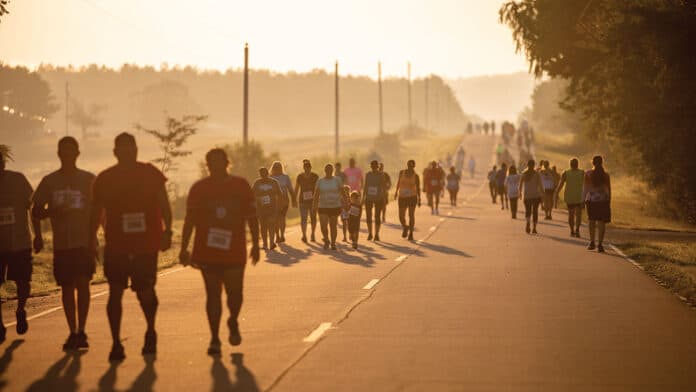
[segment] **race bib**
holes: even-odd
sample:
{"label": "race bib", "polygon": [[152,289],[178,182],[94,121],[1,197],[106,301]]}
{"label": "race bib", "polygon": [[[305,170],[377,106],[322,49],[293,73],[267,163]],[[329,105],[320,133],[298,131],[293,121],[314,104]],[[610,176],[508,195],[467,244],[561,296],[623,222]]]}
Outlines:
{"label": "race bib", "polygon": [[67,189],[63,190],[60,190],[53,193],[53,201],[56,205],[65,207],[71,209],[81,209],[85,207],[84,198],[82,192],[76,190]]}
{"label": "race bib", "polygon": [[434,186],[439,186],[439,181],[437,180],[431,180],[431,185]]}
{"label": "race bib", "polygon": [[11,225],[15,224],[16,220],[14,210],[11,206],[6,208],[0,208],[0,226],[3,225]]}
{"label": "race bib", "polygon": [[232,231],[226,230],[215,228],[210,228],[208,232],[207,241],[207,247],[222,250],[231,250]]}
{"label": "race bib", "polygon": [[602,192],[589,192],[587,196],[588,201],[595,202],[606,201],[607,199],[606,194]]}
{"label": "race bib", "polygon": [[378,187],[374,186],[369,186],[367,190],[367,195],[372,196],[377,196],[378,194]]}
{"label": "race bib", "polygon": [[303,195],[303,200],[306,201],[313,200],[313,198],[314,192],[310,191],[305,191],[307,192],[303,192],[302,197]]}
{"label": "race bib", "polygon": [[124,233],[142,233],[146,232],[145,213],[127,213],[122,215],[122,228]]}
{"label": "race bib", "polygon": [[342,211],[341,216],[343,220],[345,220],[349,218],[349,212],[347,211]]}
{"label": "race bib", "polygon": [[259,198],[262,205],[270,205],[271,203],[271,197],[268,195],[264,195]]}
{"label": "race bib", "polygon": [[400,196],[403,197],[409,197],[413,196],[413,193],[411,189],[400,189]]}
{"label": "race bib", "polygon": [[449,188],[456,188],[458,185],[458,181],[454,180],[450,180],[449,183]]}
{"label": "race bib", "polygon": [[542,176],[542,182],[543,188],[547,190],[549,189],[553,189],[554,187],[554,182],[553,178],[546,176]]}
{"label": "race bib", "polygon": [[360,215],[361,210],[360,207],[355,206],[351,206],[349,212],[350,215],[353,216],[359,217]]}

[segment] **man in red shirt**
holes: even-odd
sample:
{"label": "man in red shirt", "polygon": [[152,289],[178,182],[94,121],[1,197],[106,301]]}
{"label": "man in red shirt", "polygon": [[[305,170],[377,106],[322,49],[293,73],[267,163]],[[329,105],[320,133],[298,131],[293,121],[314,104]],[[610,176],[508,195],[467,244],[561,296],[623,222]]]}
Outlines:
{"label": "man in red shirt", "polygon": [[[256,213],[256,201],[252,190],[246,179],[228,174],[229,160],[223,149],[213,149],[206,154],[206,162],[210,175],[194,184],[190,189],[187,202],[187,211],[183,229],[180,256],[180,262],[184,265],[190,265],[201,270],[206,288],[206,308],[211,334],[211,341],[207,352],[211,355],[219,355],[221,351],[221,343],[219,337],[219,325],[222,314],[221,293],[224,285],[227,296],[227,304],[230,314],[227,324],[230,330],[229,343],[234,346],[241,344],[238,317],[242,306],[243,282],[247,254],[245,224],[248,225],[252,240],[250,257],[254,266],[259,262],[259,231]],[[192,255],[187,250],[194,228],[195,236]]]}
{"label": "man in red shirt", "polygon": [[122,312],[122,297],[130,279],[132,289],[136,293],[147,322],[147,329],[142,350],[143,355],[156,354],[157,336],[155,329],[155,319],[158,301],[155,291],[158,252],[171,248],[171,210],[165,186],[166,177],[151,164],[137,161],[137,147],[134,135],[123,133],[115,138],[114,154],[119,162],[99,174],[94,182],[88,251],[96,255],[96,234],[103,211],[106,217],[105,228],[104,272],[109,284],[109,295],[107,310],[113,341],[109,361],[119,361],[125,359],[125,352],[120,340],[120,328]]}

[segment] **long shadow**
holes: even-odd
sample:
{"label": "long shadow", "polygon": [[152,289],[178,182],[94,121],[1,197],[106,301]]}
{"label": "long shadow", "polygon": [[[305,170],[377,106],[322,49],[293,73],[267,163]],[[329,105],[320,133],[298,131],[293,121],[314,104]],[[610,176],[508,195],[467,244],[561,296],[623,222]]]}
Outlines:
{"label": "long shadow", "polygon": [[109,367],[107,371],[101,377],[98,382],[98,390],[104,392],[111,392],[115,391],[115,387],[117,378],[117,369],[121,362],[111,362]]}
{"label": "long shadow", "polygon": [[543,218],[540,218],[540,219],[538,222],[539,225],[547,226],[562,227],[567,227],[567,223],[563,224],[552,221],[543,220]]}
{"label": "long shadow", "polygon": [[[571,245],[583,247],[583,248],[587,246],[590,241],[587,239],[582,239],[574,238],[576,239],[568,238],[564,238],[550,235],[540,234],[538,236],[551,239],[555,241]],[[604,255],[615,257],[623,259],[622,256],[608,250]],[[588,253],[596,253],[596,251],[588,251]]]}
{"label": "long shadow", "polygon": [[371,247],[359,244],[357,252],[351,248],[340,247],[336,252],[332,250],[324,251],[329,257],[332,260],[347,264],[356,265],[368,268],[373,267],[377,259],[378,260],[385,260],[384,256],[376,252]]}
{"label": "long shadow", "polygon": [[479,219],[467,217],[461,216],[457,216],[453,215],[451,216],[445,216],[445,218],[450,219],[461,220],[476,221]]}
{"label": "long shadow", "polygon": [[218,355],[213,358],[213,363],[211,369],[211,375],[213,379],[213,392],[225,392],[229,391],[248,392],[256,392],[260,391],[254,375],[244,366],[242,353],[232,353],[232,363],[235,367],[236,382],[232,383],[229,376],[229,372]]}
{"label": "long shadow", "polygon": [[298,249],[284,243],[279,244],[279,248],[282,252],[271,251],[266,253],[266,262],[281,265],[285,267],[289,267],[300,262],[310,257],[312,253],[310,249],[304,250]]}
{"label": "long shadow", "polygon": [[436,252],[450,255],[454,256],[458,256],[467,258],[471,258],[475,256],[469,254],[458,249],[453,248],[443,245],[436,245],[425,242],[420,245],[424,248]]}
{"label": "long shadow", "polygon": [[139,392],[140,391],[152,391],[157,377],[155,370],[154,365],[156,358],[152,355],[144,356],[145,366],[141,372],[136,378],[133,382],[128,390],[129,391]]}
{"label": "long shadow", "polygon": [[50,391],[75,391],[79,389],[77,378],[81,369],[81,357],[87,352],[77,351],[78,352],[67,353],[49,368],[42,378],[36,381],[27,388],[27,392]]}
{"label": "long shadow", "polygon": [[[418,256],[422,256],[424,253],[417,248],[409,246],[403,245],[405,246],[397,245],[392,243],[384,242],[377,242],[376,245],[398,253],[411,255]],[[416,244],[411,242],[407,242],[412,246],[416,246]]]}
{"label": "long shadow", "polygon": [[[0,359],[0,375],[4,375],[4,374],[12,360],[14,351],[25,342],[23,339],[16,339],[8,346]],[[0,392],[5,388],[7,384],[7,380],[0,380]]]}

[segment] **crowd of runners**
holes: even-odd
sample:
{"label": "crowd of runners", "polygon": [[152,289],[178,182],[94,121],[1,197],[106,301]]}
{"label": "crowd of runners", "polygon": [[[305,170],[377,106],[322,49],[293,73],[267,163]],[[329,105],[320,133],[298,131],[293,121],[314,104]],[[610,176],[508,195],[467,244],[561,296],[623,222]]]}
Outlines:
{"label": "crowd of runners", "polygon": [[[157,349],[156,315],[159,302],[155,291],[158,253],[172,248],[172,214],[164,174],[151,164],[138,161],[138,149],[134,135],[122,133],[115,138],[113,152],[118,163],[96,175],[78,168],[79,144],[75,138],[65,137],[58,141],[59,169],[44,177],[35,191],[23,174],[5,169],[5,156],[0,157],[0,285],[6,278],[15,282],[17,289],[16,332],[24,335],[29,328],[25,306],[30,293],[33,253],[40,253],[45,247],[41,221],[49,219],[51,225],[54,277],[62,292],[62,304],[70,333],[62,347],[66,351],[86,349],[90,346],[85,330],[90,304],[90,282],[96,270],[99,228],[104,230],[103,264],[108,286],[107,314],[113,342],[108,360],[117,361],[125,360],[125,350],[121,342],[122,298],[127,287],[135,292],[147,324],[142,355],[155,354]],[[259,261],[261,249],[271,252],[285,240],[286,218],[290,206],[300,210],[302,242],[317,241],[316,228],[319,224],[323,249],[336,251],[340,223],[344,240],[357,250],[362,217],[367,224],[367,241],[380,241],[380,232],[390,198],[396,199],[403,238],[413,240],[416,208],[421,206],[421,192],[425,193],[432,214],[438,214],[440,199],[448,190],[451,205],[455,205],[465,157],[463,148],[458,151],[447,175],[442,162],[431,161],[420,176],[416,171],[416,162],[410,159],[393,184],[382,163],[373,160],[365,174],[352,158],[344,171],[338,163],[324,165],[322,175],[315,173],[309,160],[303,160],[303,170],[293,182],[280,161],[259,169],[259,176],[251,185],[246,179],[229,174],[229,158],[223,149],[212,149],[206,154],[205,161],[209,175],[192,185],[188,194],[179,253],[179,263],[200,269],[206,290],[206,309],[211,335],[208,351],[212,356],[221,352],[219,327],[222,316],[222,289],[227,293],[229,344],[238,346],[242,340],[237,320],[241,309],[244,273],[247,257],[254,266]],[[6,339],[6,330],[0,318],[0,343]],[[469,166],[473,176],[475,161],[471,158]],[[248,252],[247,227],[251,238]]]}

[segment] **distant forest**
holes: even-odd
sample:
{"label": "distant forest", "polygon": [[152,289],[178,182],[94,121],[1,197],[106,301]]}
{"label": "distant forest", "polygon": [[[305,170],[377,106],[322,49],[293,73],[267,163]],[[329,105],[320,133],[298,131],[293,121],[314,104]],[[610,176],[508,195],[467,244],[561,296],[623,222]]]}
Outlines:
{"label": "distant forest", "polygon": [[[39,100],[49,100],[42,105],[50,110],[36,114],[48,118],[42,128],[61,134],[65,131],[65,88],[68,83],[71,133],[80,134],[110,136],[118,132],[132,129],[135,122],[147,127],[159,127],[162,123],[165,115],[180,116],[185,114],[208,115],[209,119],[203,127],[206,132],[241,135],[242,119],[242,93],[243,73],[239,69],[224,72],[202,71],[192,67],[172,68],[164,66],[159,69],[126,65],[117,70],[95,65],[79,68],[43,65],[37,69],[38,75],[48,84],[49,94],[42,90]],[[264,70],[250,70],[250,102],[249,125],[252,135],[306,136],[334,132],[334,75],[321,70],[305,73],[293,73],[280,74]],[[428,110],[426,114],[426,84],[423,78],[412,82],[412,113],[414,124],[442,133],[462,132],[470,118],[462,110],[451,88],[440,77],[432,76],[427,81]],[[377,81],[366,77],[345,76],[340,78],[340,129],[344,132],[366,133],[379,131]],[[388,132],[396,131],[408,124],[408,85],[405,79],[387,79],[383,81],[384,129]],[[4,105],[17,106],[32,99],[22,96],[20,83],[14,83],[18,88],[10,88],[9,77],[33,75],[20,67],[12,68],[0,65],[0,94],[5,88]],[[12,131],[5,126],[0,132]]]}

